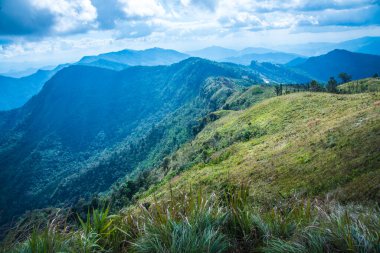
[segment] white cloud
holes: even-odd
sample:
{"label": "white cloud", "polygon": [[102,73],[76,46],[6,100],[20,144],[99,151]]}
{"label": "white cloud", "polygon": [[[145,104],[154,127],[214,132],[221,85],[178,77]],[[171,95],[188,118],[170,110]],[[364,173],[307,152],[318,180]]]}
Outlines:
{"label": "white cloud", "polygon": [[147,17],[160,16],[165,15],[165,10],[161,4],[158,0],[119,0],[120,3],[123,4],[123,10],[128,17]]}
{"label": "white cloud", "polygon": [[91,26],[95,26],[95,22],[97,17],[97,13],[96,9],[92,4],[90,0],[31,0],[34,7],[38,9],[44,9],[50,11],[55,17],[55,23],[53,29],[58,33],[65,33],[80,30],[86,27]]}
{"label": "white cloud", "polygon": [[[318,40],[337,41],[343,38],[362,36],[379,35],[380,21],[380,6],[377,0],[249,0],[1,0],[14,7],[7,18],[13,21],[6,24],[13,29],[0,35],[0,39],[14,40],[13,45],[0,46],[0,65],[4,63],[3,59],[17,59],[26,60],[34,55],[46,59],[53,56],[59,59],[71,59],[76,55],[91,54],[91,52],[110,51],[117,45],[116,49],[158,46],[190,49],[192,47],[201,47],[215,44],[229,47],[260,46],[279,43],[293,43]],[[35,9],[39,15],[49,14],[39,22],[31,23]],[[22,8],[29,18],[23,20],[16,7],[23,3],[28,3]],[[2,19],[8,22],[0,14],[0,26]],[[98,34],[94,38],[91,34]],[[66,41],[62,45],[59,41]],[[42,41],[32,42],[39,39]],[[21,28],[27,31],[22,32]]]}

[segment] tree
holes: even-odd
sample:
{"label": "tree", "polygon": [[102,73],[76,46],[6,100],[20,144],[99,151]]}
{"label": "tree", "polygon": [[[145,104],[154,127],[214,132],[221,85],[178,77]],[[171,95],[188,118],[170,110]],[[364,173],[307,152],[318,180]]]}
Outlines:
{"label": "tree", "polygon": [[328,92],[335,93],[337,92],[337,86],[338,84],[334,77],[330,77],[329,81],[328,82],[327,87],[326,87]]}
{"label": "tree", "polygon": [[312,80],[310,83],[309,88],[310,86],[310,91],[314,92],[318,92],[323,91],[323,87],[315,80]]}
{"label": "tree", "polygon": [[281,96],[283,92],[283,88],[282,84],[278,85],[277,85],[273,88],[275,88],[275,92],[277,96]]}
{"label": "tree", "polygon": [[379,77],[378,73],[375,73],[373,76],[373,78],[378,78]]}
{"label": "tree", "polygon": [[339,74],[339,78],[340,78],[342,82],[341,83],[343,84],[351,81],[352,80],[352,76],[347,74],[348,73],[343,72]]}

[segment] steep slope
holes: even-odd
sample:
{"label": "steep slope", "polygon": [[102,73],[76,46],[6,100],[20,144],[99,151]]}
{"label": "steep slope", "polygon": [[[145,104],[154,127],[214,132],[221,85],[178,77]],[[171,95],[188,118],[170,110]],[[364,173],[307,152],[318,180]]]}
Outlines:
{"label": "steep slope", "polygon": [[380,120],[379,93],[371,93],[351,95],[338,95],[310,93],[299,93],[269,99],[244,111],[232,112],[207,126],[193,141],[177,151],[171,158],[167,166],[170,171],[165,178],[158,178],[159,185],[152,188],[142,198],[141,203],[149,202],[151,196],[158,198],[169,195],[169,191],[180,192],[200,188],[204,190],[222,190],[244,182],[249,183],[257,199],[266,202],[270,199],[281,196],[285,198],[297,193],[303,196],[324,196],[328,194],[338,200],[345,201],[378,201],[380,196],[380,151]]}
{"label": "steep slope", "polygon": [[[20,214],[26,210],[62,203],[73,203],[82,197],[87,198],[98,192],[107,190],[116,180],[139,169],[155,167],[162,158],[193,137],[193,128],[198,125],[198,118],[221,107],[229,97],[242,92],[251,84],[262,80],[250,72],[232,65],[215,63],[200,59],[192,58],[170,66],[142,67],[132,67],[120,72],[84,66],[73,66],[63,69],[47,82],[41,92],[20,109],[0,114],[0,185],[2,222],[9,220],[11,216]],[[219,76],[226,78],[219,81],[208,78]],[[244,76],[245,79],[237,80],[230,78],[240,78]]]}
{"label": "steep slope", "polygon": [[30,98],[38,93],[46,82],[59,71],[68,66],[68,64],[62,64],[50,70],[39,70],[33,74],[23,77],[19,78],[15,78],[0,76],[0,111],[11,110],[20,107],[26,103]]}
{"label": "steep slope", "polygon": [[376,73],[380,72],[380,56],[367,54],[355,53],[343,50],[335,50],[323,55],[309,58],[308,60],[293,67],[297,70],[307,74],[312,78],[326,82],[330,77],[334,76],[338,76],[340,72],[345,72],[351,75],[353,79],[358,79],[370,77]]}
{"label": "steep slope", "polygon": [[103,60],[111,62],[133,66],[137,66],[139,65],[146,66],[167,65],[175,63],[189,58],[189,55],[188,55],[172,50],[157,48],[150,48],[152,49],[140,50],[130,50],[128,49],[116,52],[107,53],[94,56],[86,56],[82,58],[79,62],[79,64],[89,64],[96,61]]}

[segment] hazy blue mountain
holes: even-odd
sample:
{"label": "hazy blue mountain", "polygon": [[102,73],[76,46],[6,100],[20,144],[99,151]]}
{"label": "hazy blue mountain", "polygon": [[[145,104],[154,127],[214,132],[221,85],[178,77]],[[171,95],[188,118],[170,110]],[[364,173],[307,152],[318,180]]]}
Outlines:
{"label": "hazy blue mountain", "polygon": [[267,62],[262,63],[254,61],[252,61],[249,67],[267,83],[288,83],[292,84],[299,83],[297,84],[309,82],[311,79],[307,76],[296,72],[282,65],[269,63]]}
{"label": "hazy blue mountain", "polygon": [[0,75],[8,77],[19,78],[31,75],[35,73],[40,69],[37,68],[27,68],[27,69],[16,71],[10,71],[3,73],[0,74]]}
{"label": "hazy blue mountain", "polygon": [[216,46],[200,49],[202,50],[188,52],[190,55],[206,59],[224,62],[228,62],[245,65],[250,65],[251,61],[268,62],[282,64],[286,63],[290,61],[295,58],[300,57],[299,55],[286,53],[277,51],[270,49],[258,47],[249,47],[242,50],[235,50]]}
{"label": "hazy blue mountain", "polygon": [[225,47],[211,46],[213,47],[208,47],[200,50],[187,52],[190,55],[196,57],[200,57],[205,59],[214,60],[219,60],[224,59],[230,57],[236,56],[238,53],[238,51],[232,49],[224,48]]}
{"label": "hazy blue mountain", "polygon": [[47,81],[59,71],[64,68],[70,64],[62,64],[50,70],[39,70],[31,75],[19,78],[15,78],[3,76],[0,76],[0,111],[11,110],[20,107],[25,104],[28,100],[39,92],[45,83]]}
{"label": "hazy blue mountain", "polygon": [[350,51],[362,53],[380,55],[380,37],[364,37],[362,38],[356,39],[343,42],[338,44],[335,48],[340,49],[344,49]]}
{"label": "hazy blue mountain", "polygon": [[248,47],[244,49],[239,51],[239,55],[256,54],[261,54],[274,53],[279,52],[271,49],[259,47]]}
{"label": "hazy blue mountain", "polygon": [[308,56],[315,56],[327,53],[335,49],[341,49],[350,51],[355,52],[363,53],[380,55],[380,37],[363,37],[356,39],[342,42],[338,43],[312,43],[293,45],[286,45],[278,47],[279,50],[285,51]]}
{"label": "hazy blue mountain", "polygon": [[359,79],[373,76],[376,73],[380,73],[380,56],[367,54],[357,53],[350,52],[345,50],[340,50],[336,49],[324,55],[309,58],[304,62],[292,67],[298,71],[306,74],[312,78],[323,81],[327,81],[330,77],[334,76],[337,77],[341,72],[345,72],[351,75],[353,79]]}
{"label": "hazy blue mountain", "polygon": [[125,68],[129,67],[129,65],[113,61],[111,61],[103,59],[99,59],[92,62],[85,63],[83,62],[79,62],[78,65],[82,65],[96,67],[108,69],[118,71],[125,69]]}
{"label": "hazy blue mountain", "polygon": [[286,63],[285,65],[289,67],[293,67],[303,63],[307,61],[308,59],[309,58],[302,57],[298,57]]}
{"label": "hazy blue mountain", "polygon": [[[125,50],[118,52],[114,52],[103,54],[96,56],[88,56],[84,57],[73,65],[85,65],[119,71],[133,65],[144,65],[148,66],[161,65],[167,65],[181,61],[189,57],[189,56],[173,50],[168,50],[157,48],[148,49],[140,51],[132,50]],[[38,93],[46,81],[50,79],[55,73],[64,67],[68,66],[70,64],[63,64],[52,70],[40,70],[33,74],[32,75],[20,78],[13,78],[4,76],[0,76],[0,110],[10,110],[21,106],[34,95]]]}
{"label": "hazy blue mountain", "polygon": [[39,92],[43,85],[50,77],[54,75],[55,71],[40,70],[35,73],[31,75],[25,77],[19,78],[8,77],[4,76],[0,76],[0,110],[8,110],[16,108],[22,106],[29,99],[34,95]]}
{"label": "hazy blue mountain", "polygon": [[[1,222],[9,221],[11,216],[21,214],[26,210],[64,203],[73,203],[82,198],[88,198],[95,193],[107,190],[117,180],[137,170],[154,167],[166,156],[194,135],[193,130],[199,123],[198,119],[219,108],[223,105],[227,98],[252,83],[262,82],[261,78],[248,68],[241,68],[232,64],[217,63],[197,58],[192,58],[169,66],[135,66],[118,72],[101,68],[76,65],[65,68],[52,77],[44,86],[40,93],[19,109],[0,113],[0,195]],[[218,83],[209,78],[223,76]],[[241,79],[237,83],[230,78]]]}
{"label": "hazy blue mountain", "polygon": [[79,62],[79,64],[87,64],[95,62],[100,60],[133,66],[139,66],[137,65],[146,66],[167,65],[175,63],[183,60],[190,57],[188,55],[172,50],[157,48],[150,48],[152,49],[140,50],[130,50],[128,49],[116,52],[107,53],[94,56],[86,56],[82,58]]}
{"label": "hazy blue mountain", "polygon": [[247,65],[248,65],[253,61],[264,62],[268,62],[276,64],[284,64],[296,58],[300,57],[299,55],[286,53],[278,52],[271,52],[269,53],[257,53],[245,54],[240,56],[236,56],[223,59],[222,61],[230,62],[238,64]]}

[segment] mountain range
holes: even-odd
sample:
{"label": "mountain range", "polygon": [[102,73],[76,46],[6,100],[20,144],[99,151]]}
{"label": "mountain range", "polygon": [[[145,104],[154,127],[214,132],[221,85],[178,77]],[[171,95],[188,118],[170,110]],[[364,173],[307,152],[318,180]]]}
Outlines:
{"label": "mountain range", "polygon": [[229,62],[245,65],[249,65],[252,61],[277,63],[282,64],[286,63],[296,58],[301,57],[300,55],[286,53],[264,48],[251,47],[240,50],[235,50],[216,46],[212,46],[200,50],[187,52],[190,56],[199,57],[211,60]]}
{"label": "mountain range", "polygon": [[0,200],[2,223],[29,209],[74,202],[106,190],[117,180],[134,172],[158,165],[163,158],[191,138],[199,124],[198,119],[219,108],[231,97],[242,93],[252,84],[264,82],[261,78],[248,68],[243,69],[235,65],[217,63],[197,58],[190,58],[179,63],[168,66],[137,66],[118,71],[86,66],[75,65],[64,68],[51,78],[44,86],[40,92],[19,109],[0,113],[0,193],[3,197]]}
{"label": "mountain range", "polygon": [[[216,58],[230,56],[234,54],[240,56],[233,56],[228,58],[220,59],[221,62],[229,62],[246,65],[254,68],[258,75],[262,75],[262,79],[269,83],[305,83],[311,79],[315,79],[326,83],[330,76],[336,76],[342,72],[346,72],[352,75],[354,79],[369,77],[376,73],[380,72],[378,68],[378,56],[348,52],[344,50],[336,50],[324,55],[308,58],[298,57],[300,55],[275,52],[261,48],[247,48],[239,52],[217,47],[212,47],[192,54],[201,55],[205,58]],[[79,62],[71,64],[62,64],[52,70],[41,70],[31,75],[20,78],[13,78],[0,75],[0,110],[10,110],[21,106],[33,96],[38,93],[46,81],[50,79],[53,75],[63,68],[72,65],[92,66],[117,71],[121,71],[131,66],[142,65],[146,66],[163,65],[171,64],[188,58],[189,56],[173,50],[162,49],[158,48],[154,48],[141,51],[127,50],[103,54],[96,56],[87,56],[82,58]]]}
{"label": "mountain range", "polygon": [[84,57],[78,62],[71,64],[63,64],[58,66],[52,70],[40,70],[28,76],[20,78],[15,78],[4,76],[0,76],[0,111],[13,109],[19,107],[27,102],[31,97],[39,92],[46,81],[47,81],[56,73],[61,69],[70,65],[81,65],[98,67],[113,70],[119,71],[131,66],[142,65],[146,66],[159,65],[166,65],[178,62],[189,57],[189,56],[173,50],[168,50],[156,48],[139,51],[133,50],[123,50],[123,51],[107,53],[96,56],[88,56]]}
{"label": "mountain range", "polygon": [[188,55],[172,50],[157,48],[150,48],[152,49],[141,50],[141,51],[128,49],[116,52],[107,53],[94,56],[86,56],[81,59],[77,64],[90,64],[100,60],[133,66],[143,65],[144,66],[169,65],[178,62],[190,57]]}
{"label": "mountain range", "polygon": [[293,63],[291,68],[297,72],[308,76],[312,79],[321,80],[319,81],[326,82],[331,77],[337,77],[340,73],[345,72],[352,76],[353,79],[359,79],[369,77],[380,73],[380,56],[367,54],[348,52],[350,51],[336,49],[324,55],[313,57],[311,57],[304,61],[302,61],[298,64]]}
{"label": "mountain range", "polygon": [[335,49],[340,49],[360,53],[372,54],[376,55],[380,55],[380,37],[363,37],[361,38],[345,41],[338,43],[312,43],[293,45],[286,45],[278,47],[278,50],[288,52],[309,56],[317,56],[322,54],[326,54],[326,53]]}
{"label": "mountain range", "polygon": [[380,55],[380,37],[363,37],[361,38],[345,41],[338,43],[313,43],[289,45],[277,46],[276,49],[270,49],[258,47],[249,47],[241,50],[237,50],[216,46],[209,47],[195,51],[191,51],[187,52],[189,55],[219,61],[229,61],[241,64],[248,65],[253,60],[261,62],[267,62],[284,64],[298,57],[305,58],[325,54],[336,49],[340,49],[358,53]]}

